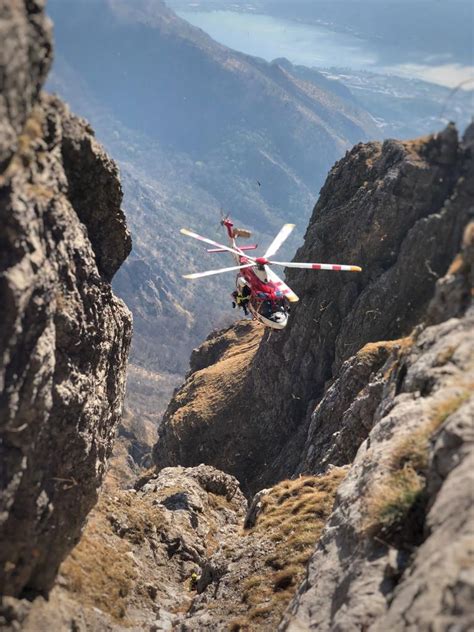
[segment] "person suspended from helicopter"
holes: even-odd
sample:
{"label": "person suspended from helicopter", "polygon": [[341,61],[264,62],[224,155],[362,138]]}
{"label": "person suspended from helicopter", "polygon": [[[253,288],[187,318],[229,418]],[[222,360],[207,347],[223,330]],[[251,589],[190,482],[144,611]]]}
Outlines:
{"label": "person suspended from helicopter", "polygon": [[249,315],[248,309],[248,305],[250,300],[251,294],[251,290],[243,278],[239,277],[237,281],[237,288],[232,294],[233,299],[232,306],[233,308],[237,307],[243,309],[245,316]]}

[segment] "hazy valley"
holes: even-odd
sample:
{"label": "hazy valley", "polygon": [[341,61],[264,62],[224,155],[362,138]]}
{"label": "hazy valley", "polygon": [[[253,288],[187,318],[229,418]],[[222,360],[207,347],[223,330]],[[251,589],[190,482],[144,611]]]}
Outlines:
{"label": "hazy valley", "polygon": [[[0,229],[0,628],[6,632],[208,632],[472,630],[474,623],[473,479],[474,285],[474,124],[467,126],[469,94],[416,80],[357,70],[310,68],[284,59],[266,60],[230,50],[180,19],[159,0],[49,1],[56,37],[40,0],[0,0]],[[299,262],[342,262],[360,265],[356,271],[287,268],[286,281],[301,299],[292,305],[287,326],[278,331],[233,315],[230,304],[233,274],[211,282],[185,283],[182,273],[210,267],[217,259],[182,239],[177,231],[183,224],[217,238],[222,207],[253,232],[262,250],[285,221],[297,222],[299,230],[281,252]],[[376,9],[368,31],[350,9],[351,3],[320,3],[321,15],[315,18],[313,2],[294,2],[293,19],[377,43],[381,14]],[[436,40],[446,5],[432,15],[432,31],[392,19],[393,36],[420,34],[416,55],[445,45],[460,62],[464,33],[457,13],[445,42]],[[288,1],[260,0],[233,8],[245,14],[256,7],[279,19],[288,19]],[[440,125],[439,105],[459,122]],[[209,9],[223,2],[201,2]]]}
{"label": "hazy valley", "polygon": [[[189,353],[212,329],[233,321],[229,297],[232,278],[216,278],[190,284],[180,279],[183,273],[205,267],[210,258],[202,255],[202,249],[184,241],[177,231],[185,225],[222,239],[218,224],[223,213],[230,212],[235,220],[254,231],[256,243],[267,244],[285,220],[297,223],[297,232],[285,251],[290,258],[298,245],[327,170],[353,143],[376,138],[406,137],[433,131],[452,116],[462,127],[469,119],[469,97],[463,93],[448,101],[449,89],[418,81],[357,72],[319,72],[281,60],[270,63],[225,48],[174,15],[160,3],[127,5],[119,2],[96,2],[97,11],[91,12],[89,2],[76,3],[75,7],[52,0],[48,7],[56,23],[56,61],[49,84],[94,125],[98,136],[120,163],[125,196],[125,204],[134,240],[133,254],[115,279],[115,287],[134,312],[135,328],[130,379],[130,407],[157,424],[169,396],[187,370]],[[83,51],[79,38],[83,29],[89,33],[88,51]],[[152,397],[140,397],[140,391],[148,392],[147,379],[154,385]]]}

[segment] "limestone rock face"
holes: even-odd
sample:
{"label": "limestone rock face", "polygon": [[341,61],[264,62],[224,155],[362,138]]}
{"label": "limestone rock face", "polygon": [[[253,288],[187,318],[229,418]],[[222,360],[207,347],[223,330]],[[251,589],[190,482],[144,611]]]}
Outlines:
{"label": "limestone rock face", "polygon": [[[289,284],[302,299],[293,309],[289,326],[281,332],[265,332],[258,349],[246,367],[245,376],[238,373],[234,389],[231,376],[226,375],[227,393],[241,392],[238,399],[217,394],[190,417],[184,414],[181,404],[193,382],[195,395],[205,401],[205,383],[199,388],[199,371],[188,377],[186,384],[174,397],[166,414],[155,450],[155,460],[158,466],[178,464],[189,465],[203,460],[236,475],[246,493],[251,493],[291,474],[299,466],[312,414],[327,385],[339,372],[346,361],[368,343],[398,339],[409,334],[424,317],[437,280],[445,274],[460,246],[463,230],[472,212],[473,184],[473,160],[469,142],[459,142],[455,128],[451,125],[439,134],[413,141],[401,142],[393,140],[356,146],[330,171],[307,231],[304,244],[295,257],[299,261],[325,261],[362,265],[362,274],[291,270],[288,274]],[[353,366],[354,387],[370,373],[370,357],[360,361],[365,366]],[[202,433],[218,427],[225,441],[218,444],[202,440]],[[376,364],[383,361],[383,352],[380,348],[373,359]]]}
{"label": "limestone rock face", "polygon": [[[52,61],[51,24],[43,14],[44,0],[4,0],[0,1],[0,40],[2,44],[0,50],[0,171],[4,169],[17,147],[19,135],[43,84]],[[29,9],[24,9],[27,3]]]}
{"label": "limestone rock face", "polygon": [[44,95],[36,98],[50,60],[49,24],[42,13],[42,2],[0,2],[2,92],[0,103],[0,248],[0,593],[11,595],[46,592],[53,581],[60,563],[77,541],[86,516],[95,503],[122,408],[126,364],[131,334],[131,317],[127,308],[112,292],[109,281],[130,250],[130,237],[121,208],[121,189],[117,169],[94,138],[90,126],[70,113],[58,99]]}
{"label": "limestone rock face", "polygon": [[[308,567],[307,575],[280,627],[284,630],[425,630],[436,624],[441,629],[469,629],[474,625],[472,524],[474,519],[472,464],[474,453],[473,417],[474,411],[474,312],[472,306],[463,315],[460,287],[468,288],[466,270],[472,270],[471,240],[461,255],[463,265],[458,264],[440,281],[429,312],[438,314],[446,299],[446,287],[454,288],[450,309],[459,314],[435,325],[416,329],[411,337],[395,343],[385,363],[374,370],[363,389],[356,393],[349,378],[355,359],[350,360],[314,412],[301,469],[319,469],[346,459],[353,461],[347,477],[338,489],[334,509]],[[345,396],[344,410],[330,412],[335,390]],[[332,439],[323,437],[332,429]]]}
{"label": "limestone rock face", "polygon": [[[433,326],[448,322],[457,323],[460,331],[458,335],[451,334],[432,364],[423,365],[423,373],[419,373],[416,389],[423,397],[428,396],[436,383],[439,373],[452,375],[459,369],[459,384],[473,389],[468,376],[472,366],[472,359],[469,355],[472,333],[472,315],[470,309],[473,284],[472,279],[474,259],[474,223],[470,221],[465,231],[461,250],[455,258],[446,275],[437,282],[433,298],[428,307],[424,324],[417,326],[407,338],[368,344],[342,365],[337,378],[326,390],[322,399],[313,411],[301,458],[296,472],[324,473],[328,466],[352,463],[361,445],[380,418],[380,412],[392,406],[391,397],[403,392],[408,368],[416,356],[415,351],[427,324],[432,326],[425,331],[431,332],[430,343],[426,342],[428,334],[425,334],[423,351],[434,343],[437,335],[444,336],[445,328]],[[466,346],[464,365],[460,368],[453,359],[455,349],[461,343]],[[422,351],[418,349],[418,355],[422,356]]]}
{"label": "limestone rock face", "polygon": [[238,536],[221,542],[219,547],[204,566],[197,587],[197,593],[187,613],[183,616],[178,629],[182,632],[212,631],[230,629],[246,631],[258,630],[271,632],[276,629],[286,607],[305,574],[305,565],[312,550],[332,509],[335,493],[347,473],[345,468],[334,468],[321,477],[307,476],[281,482],[273,487],[259,492],[252,502]]}

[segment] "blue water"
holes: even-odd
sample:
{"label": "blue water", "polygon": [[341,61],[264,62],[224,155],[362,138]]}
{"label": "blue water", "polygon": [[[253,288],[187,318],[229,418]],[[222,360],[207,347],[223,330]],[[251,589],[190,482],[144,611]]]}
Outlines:
{"label": "blue water", "polygon": [[347,34],[334,32],[323,27],[301,24],[265,15],[220,10],[210,11],[178,11],[181,17],[192,24],[201,28],[215,40],[231,48],[269,60],[284,56],[293,63],[309,66],[350,66],[356,69],[360,69],[376,63],[376,57],[365,49],[363,40]]}
{"label": "blue water", "polygon": [[260,14],[219,10],[208,11],[198,10],[182,10],[177,12],[182,18],[205,31],[215,40],[233,49],[270,61],[283,56],[293,63],[307,66],[324,68],[333,67],[372,71],[420,79],[452,87],[474,76],[474,68],[456,62],[449,54],[446,59],[434,65],[432,61],[422,59],[417,63],[393,63],[388,66],[382,63],[372,45],[365,40],[349,33],[337,32],[324,26],[311,25]]}

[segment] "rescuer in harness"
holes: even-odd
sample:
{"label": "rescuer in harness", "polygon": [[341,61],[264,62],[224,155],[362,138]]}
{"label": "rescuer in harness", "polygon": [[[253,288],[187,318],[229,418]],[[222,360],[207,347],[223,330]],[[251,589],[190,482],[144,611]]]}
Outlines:
{"label": "rescuer in harness", "polygon": [[243,279],[239,278],[237,283],[238,289],[232,293],[233,300],[232,305],[233,308],[238,307],[243,309],[245,315],[248,316],[248,304],[250,300],[251,291],[250,289]]}

